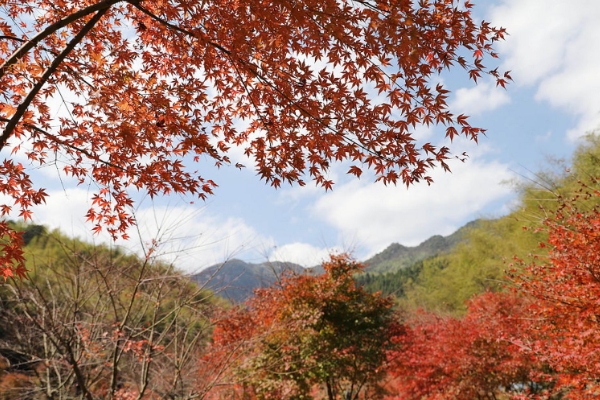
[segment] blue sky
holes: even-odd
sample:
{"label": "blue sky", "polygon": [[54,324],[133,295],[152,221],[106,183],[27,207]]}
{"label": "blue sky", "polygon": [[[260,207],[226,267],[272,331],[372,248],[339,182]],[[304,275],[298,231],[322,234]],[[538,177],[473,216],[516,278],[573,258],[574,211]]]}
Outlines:
{"label": "blue sky", "polygon": [[[333,191],[327,192],[310,184],[305,187],[285,187],[275,190],[259,180],[251,167],[240,171],[230,166],[217,170],[207,167],[204,175],[220,184],[215,194],[204,203],[187,198],[138,199],[136,214],[140,236],[132,230],[132,241],[116,243],[137,252],[140,244],[158,236],[164,257],[190,272],[234,257],[253,262],[269,260],[289,260],[308,266],[317,264],[331,251],[352,251],[357,259],[366,259],[394,242],[412,246],[436,234],[448,235],[469,221],[482,217],[496,217],[508,213],[514,201],[513,190],[504,182],[543,168],[545,156],[568,158],[576,147],[580,136],[600,126],[600,23],[600,2],[592,0],[553,1],[543,0],[475,0],[475,14],[497,26],[504,26],[509,34],[506,41],[498,44],[500,70],[511,70],[514,81],[506,89],[496,88],[491,80],[484,79],[476,86],[466,80],[462,72],[441,77],[445,85],[453,91],[450,103],[454,110],[470,115],[472,124],[487,128],[487,135],[481,137],[478,145],[459,140],[452,144],[453,154],[468,152],[469,158],[464,164],[457,160],[451,164],[452,174],[437,170],[431,172],[435,182],[430,186],[418,184],[409,188],[375,184],[365,175],[359,180],[344,175],[347,168],[342,165],[333,166],[331,175],[336,183]],[[88,207],[90,194],[87,187],[76,187],[67,182],[60,183],[55,169],[49,167],[35,172],[37,184],[47,187],[50,195],[47,204],[35,209],[34,222],[61,229],[68,234],[99,242],[108,241],[104,235],[93,236],[84,216]],[[418,136],[439,144],[444,143],[442,129],[420,129]],[[233,153],[233,162],[245,160],[240,150]]]}

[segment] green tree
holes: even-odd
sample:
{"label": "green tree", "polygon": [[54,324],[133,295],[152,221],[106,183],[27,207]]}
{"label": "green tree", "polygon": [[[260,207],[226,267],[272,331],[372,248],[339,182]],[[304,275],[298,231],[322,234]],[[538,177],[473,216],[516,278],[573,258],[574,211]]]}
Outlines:
{"label": "green tree", "polygon": [[449,253],[430,259],[424,260],[423,267],[414,280],[408,281],[404,287],[404,298],[400,303],[411,308],[421,307],[434,311],[448,312],[460,314],[466,312],[467,302],[474,295],[488,291],[502,291],[506,285],[505,272],[515,256],[526,258],[528,254],[539,252],[538,244],[545,236],[531,229],[523,230],[532,223],[519,217],[518,212],[508,216],[494,220],[483,220],[475,227],[465,233],[465,240]]}
{"label": "green tree", "polygon": [[547,239],[546,229],[541,229],[543,221],[560,207],[567,198],[582,211],[590,211],[600,203],[599,197],[586,195],[586,191],[593,191],[598,185],[597,177],[600,176],[600,136],[590,133],[575,152],[570,163],[553,161],[553,165],[532,175],[530,179],[516,183],[515,187],[519,195],[518,203],[509,215],[497,219],[483,220],[465,233],[463,242],[447,254],[424,261],[422,269],[414,280],[407,282],[404,287],[405,298],[400,303],[410,308],[421,307],[434,311],[448,312],[459,314],[466,312],[467,305],[466,301],[475,295],[487,291],[501,291],[508,282],[505,277],[515,258],[526,259],[530,256],[538,256],[546,254],[547,250],[538,246]]}

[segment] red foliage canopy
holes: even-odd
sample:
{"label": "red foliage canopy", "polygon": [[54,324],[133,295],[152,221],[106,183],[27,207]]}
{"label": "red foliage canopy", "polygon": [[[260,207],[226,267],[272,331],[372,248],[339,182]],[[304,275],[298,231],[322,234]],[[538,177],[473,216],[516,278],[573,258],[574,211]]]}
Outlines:
{"label": "red foliage canopy", "polygon": [[511,294],[499,293],[486,293],[475,298],[470,302],[467,315],[461,319],[440,316],[422,312],[415,315],[408,321],[406,334],[398,337],[400,349],[391,355],[393,362],[388,372],[394,378],[388,386],[393,394],[389,399],[495,399],[501,392],[524,393],[538,388],[530,383],[538,378],[540,369],[536,358],[524,348],[522,338],[528,331],[529,319],[524,315],[528,302]]}
{"label": "red foliage canopy", "polygon": [[[476,141],[481,129],[470,125],[465,115],[454,115],[447,106],[448,91],[441,85],[432,86],[431,77],[448,67],[461,66],[474,81],[484,73],[492,74],[503,87],[511,77],[483,67],[483,56],[496,57],[491,44],[504,36],[504,30],[473,21],[469,0],[459,8],[454,0],[362,0],[354,2],[331,0],[273,1],[127,0],[28,0],[2,2],[0,17],[0,150],[11,144],[14,151],[23,151],[33,163],[48,164],[59,154],[65,172],[82,182],[92,179],[99,187],[87,216],[97,231],[105,227],[113,235],[123,234],[131,223],[129,188],[143,189],[150,194],[189,193],[204,198],[217,185],[186,166],[203,157],[218,164],[227,163],[230,146],[241,146],[254,161],[258,175],[277,188],[284,182],[303,184],[306,177],[329,189],[333,184],[325,175],[332,161],[350,160],[350,173],[359,176],[364,168],[371,169],[383,183],[430,181],[427,171],[438,164],[447,169],[448,148],[416,144],[411,131],[419,124],[444,124],[449,138],[461,135]],[[8,159],[0,166],[0,194],[10,196],[24,218],[30,217],[30,206],[44,202],[45,191],[35,188],[21,164]],[[0,257],[0,267],[5,275],[22,274],[19,247],[6,224],[0,222],[0,236],[8,245]],[[51,99],[62,102],[62,115],[48,105]],[[12,204],[0,208],[0,215],[7,216]]]}
{"label": "red foliage canopy", "polygon": [[[223,375],[233,371],[233,377],[229,382],[246,383],[248,391],[264,399],[312,398],[310,393],[321,390],[320,398],[334,400],[342,397],[354,400],[373,398],[368,392],[376,389],[377,383],[383,375],[386,352],[395,346],[391,338],[401,330],[393,312],[391,299],[368,293],[354,284],[353,275],[363,267],[341,254],[322,264],[326,272],[320,276],[302,275],[290,276],[282,280],[281,286],[257,290],[255,297],[249,300],[245,310],[232,309],[225,318],[218,321],[214,331],[214,342],[208,356],[224,366]],[[233,398],[231,390],[244,390],[239,387],[213,390],[213,395]]]}
{"label": "red foliage canopy", "polygon": [[402,349],[393,354],[394,364],[390,372],[395,378],[391,386],[400,398],[433,399],[464,398],[494,398],[500,391],[509,393],[512,398],[527,398],[546,399],[551,398],[588,399],[600,397],[600,210],[596,205],[600,190],[582,184],[581,193],[570,199],[559,199],[561,206],[550,214],[543,227],[549,237],[541,246],[550,250],[547,255],[539,256],[531,263],[519,262],[526,270],[512,271],[511,277],[519,296],[512,293],[480,295],[471,301],[467,315],[461,319],[448,318],[427,314],[419,314],[409,322],[406,335],[398,338]]}
{"label": "red foliage canopy", "polygon": [[585,196],[564,200],[560,208],[544,222],[549,240],[541,245],[550,249],[549,256],[527,266],[527,274],[522,274],[515,278],[520,290],[536,299],[529,311],[534,324],[528,333],[531,352],[551,367],[557,377],[556,390],[565,390],[568,399],[583,399],[594,398],[600,395],[600,210],[596,207],[590,208],[590,204],[596,202],[600,192],[584,185],[582,192]]}

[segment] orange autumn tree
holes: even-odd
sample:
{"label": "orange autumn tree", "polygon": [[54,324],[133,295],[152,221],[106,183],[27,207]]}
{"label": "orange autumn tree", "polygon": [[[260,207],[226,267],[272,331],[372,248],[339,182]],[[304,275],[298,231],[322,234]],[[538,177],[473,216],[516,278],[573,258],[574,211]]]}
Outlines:
{"label": "orange autumn tree", "polygon": [[405,320],[405,331],[396,338],[399,349],[390,352],[391,366],[387,369],[391,379],[388,383],[389,396],[385,400],[484,399],[545,399],[552,381],[544,371],[544,364],[523,345],[529,336],[533,319],[529,313],[530,299],[510,293],[496,293],[486,292],[469,300],[467,314],[461,319],[420,311]]}
{"label": "orange autumn tree", "polygon": [[[123,235],[133,221],[128,211],[132,202],[127,190],[138,189],[151,194],[188,193],[204,199],[217,185],[191,167],[202,158],[218,165],[229,163],[228,152],[232,146],[242,146],[261,178],[278,188],[283,182],[302,184],[309,178],[329,190],[333,184],[326,175],[332,161],[349,160],[349,173],[360,177],[363,168],[373,171],[376,179],[385,183],[431,181],[427,170],[438,165],[448,170],[449,148],[416,143],[411,132],[417,125],[443,124],[447,137],[463,136],[474,141],[483,130],[470,125],[466,116],[453,114],[447,107],[448,90],[431,79],[448,67],[461,66],[472,80],[489,73],[504,87],[510,76],[483,66],[484,57],[496,57],[491,44],[504,37],[504,30],[473,19],[469,0],[460,5],[455,0],[356,0],[242,1],[236,0],[25,0],[0,2],[0,146],[7,158],[0,164],[0,193],[9,199],[0,209],[0,215],[7,217],[14,206],[23,218],[31,217],[31,205],[43,203],[47,193],[33,184],[27,169],[10,154],[25,154],[32,163],[44,165],[60,160],[63,172],[82,183],[93,181],[97,187],[87,217],[96,232],[104,228],[114,236]],[[0,271],[5,275],[23,274],[19,237],[1,221]]]}
{"label": "orange autumn tree", "polygon": [[397,348],[393,338],[402,334],[403,330],[394,311],[392,298],[369,293],[355,283],[353,276],[365,267],[343,254],[330,256],[330,260],[322,263],[324,273],[318,276],[304,274],[283,276],[279,286],[257,289],[254,297],[248,300],[244,308],[232,308],[215,325],[212,345],[208,350],[206,359],[219,366],[222,371],[219,381],[208,398],[213,399],[249,398],[270,399],[319,399],[338,400],[342,398],[352,400],[381,398],[380,383],[385,374],[387,352]]}
{"label": "orange autumn tree", "polygon": [[564,393],[564,399],[584,399],[597,398],[600,393],[600,209],[597,204],[600,194],[598,178],[591,178],[591,184],[583,184],[572,198],[558,198],[560,205],[556,211],[550,212],[542,229],[548,233],[548,240],[540,245],[549,249],[548,256],[540,256],[529,264],[521,261],[522,266],[526,266],[526,272],[512,277],[519,290],[535,299],[529,311],[533,324],[527,336],[526,344],[529,351],[551,368],[556,378],[555,391]]}

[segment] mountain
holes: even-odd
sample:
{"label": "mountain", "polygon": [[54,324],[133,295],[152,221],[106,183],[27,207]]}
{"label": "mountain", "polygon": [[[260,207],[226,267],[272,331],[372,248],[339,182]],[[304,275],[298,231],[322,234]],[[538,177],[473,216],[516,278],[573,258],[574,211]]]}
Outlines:
{"label": "mountain", "polygon": [[[298,264],[283,262],[248,263],[238,259],[234,259],[221,264],[214,265],[190,277],[192,280],[211,289],[224,298],[236,303],[242,302],[252,295],[255,288],[272,286],[282,275],[286,271],[291,271],[297,273],[312,273],[317,274],[322,272],[320,267],[310,268],[304,268]],[[382,273],[393,272],[410,267],[419,261],[441,254],[450,250],[463,239],[464,232],[477,225],[477,221],[473,221],[464,226],[454,233],[446,237],[438,235],[432,237],[415,247],[407,247],[397,243],[392,244],[382,252],[364,262],[367,267],[365,272],[376,273]]]}
{"label": "mountain", "polygon": [[221,264],[214,265],[198,273],[191,276],[191,279],[200,285],[204,285],[222,297],[228,299],[233,302],[242,302],[253,294],[253,290],[257,288],[270,286],[277,282],[286,271],[291,271],[295,273],[310,273],[314,269],[307,269],[297,264],[286,262],[268,262],[257,264],[245,262],[237,259],[233,259]]}
{"label": "mountain", "polygon": [[449,236],[436,235],[431,237],[415,247],[409,247],[396,243],[389,245],[385,250],[369,259],[364,262],[366,266],[365,272],[380,273],[394,272],[403,269],[407,268],[419,261],[447,252],[453,248],[464,239],[464,234],[470,229],[478,225],[479,219],[468,223]]}

